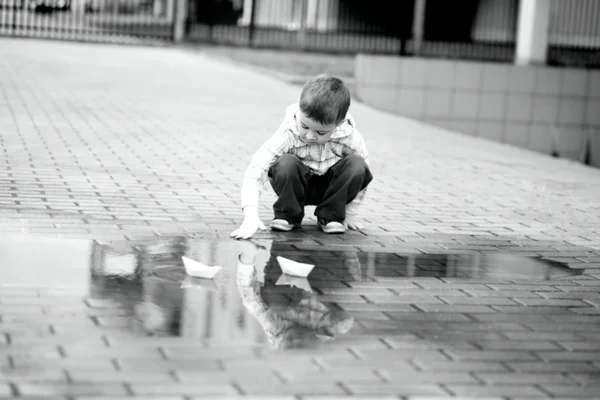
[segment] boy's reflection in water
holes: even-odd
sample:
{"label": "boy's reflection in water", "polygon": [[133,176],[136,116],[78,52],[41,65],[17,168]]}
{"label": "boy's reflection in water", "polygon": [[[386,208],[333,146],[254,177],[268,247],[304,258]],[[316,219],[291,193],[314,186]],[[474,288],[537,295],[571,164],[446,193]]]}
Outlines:
{"label": "boy's reflection in water", "polygon": [[[276,283],[283,273],[277,259],[277,243],[272,246],[270,257],[263,271],[257,271],[256,264],[256,259],[259,249],[257,245],[249,241],[239,241],[239,245],[241,249],[237,269],[237,284],[245,307],[251,312],[261,325],[273,347],[278,349],[285,348],[305,347],[317,345],[321,341],[328,340],[347,333],[353,325],[354,319],[342,311],[331,310],[318,301],[314,293],[291,285],[277,285]],[[343,270],[352,272],[350,278],[357,279],[360,275],[360,266],[355,252],[353,257],[345,257]],[[317,272],[317,265],[312,273]]]}
{"label": "boy's reflection in water", "polygon": [[[227,296],[240,295],[244,308],[258,321],[274,349],[315,346],[321,342],[347,333],[355,321],[344,312],[329,308],[318,301],[315,293],[287,284],[276,284],[283,273],[276,258],[279,254],[286,257],[286,251],[291,250],[289,245],[274,243],[268,254],[251,241],[232,241],[224,249],[225,255],[233,253],[238,260],[237,270],[232,271],[236,276],[237,290],[230,292],[222,285],[219,291]],[[182,283],[187,277],[180,257],[186,254],[186,247],[174,240],[145,246],[139,253],[140,268],[139,275],[140,294],[133,302],[134,330],[143,332],[147,335],[168,336],[182,336],[182,315],[188,307],[205,307],[205,304],[196,302],[186,303]],[[348,281],[361,280],[360,264],[355,252],[349,252],[339,259],[334,257],[328,266],[316,265],[310,275],[312,281],[327,287],[328,282],[337,283],[342,279]],[[256,262],[260,250],[259,258],[270,257],[267,262]]]}

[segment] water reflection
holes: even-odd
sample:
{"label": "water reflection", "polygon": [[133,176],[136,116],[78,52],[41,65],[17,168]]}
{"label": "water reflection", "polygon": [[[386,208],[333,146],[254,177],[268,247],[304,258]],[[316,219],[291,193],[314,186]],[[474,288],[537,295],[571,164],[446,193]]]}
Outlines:
{"label": "water reflection", "polygon": [[69,288],[71,292],[76,292],[84,296],[87,292],[87,285],[89,273],[89,266],[93,243],[88,240],[65,240],[61,238],[10,234],[0,234],[0,285],[21,286],[31,286],[53,288]]}
{"label": "water reflection", "polygon": [[259,246],[249,241],[239,242],[241,250],[237,267],[237,285],[245,306],[262,326],[269,340],[276,348],[285,347],[296,347],[300,345],[306,345],[317,340],[328,340],[348,332],[352,326],[354,319],[342,311],[331,309],[319,302],[312,290],[306,278],[289,277],[283,275],[277,256],[282,254],[289,255],[284,252],[278,252],[275,245],[264,268],[256,268],[256,259],[259,252]]}
{"label": "water reflection", "polygon": [[[97,249],[102,255],[93,276],[94,288],[103,287],[104,296],[110,296],[130,305],[134,317],[133,328],[149,335],[176,335],[201,339],[211,343],[237,341],[269,344],[277,348],[315,345],[347,333],[353,325],[353,318],[339,310],[333,305],[320,303],[315,288],[342,287],[352,290],[346,283],[357,281],[374,281],[381,277],[396,278],[441,277],[513,280],[528,279],[544,280],[570,276],[579,273],[558,263],[502,253],[473,254],[408,255],[392,253],[365,253],[353,251],[341,251],[301,250],[292,243],[216,240],[212,241],[171,238],[127,248],[105,247]],[[224,267],[212,281],[187,276],[181,259],[182,255],[207,265],[218,265]],[[306,279],[293,278],[282,273],[277,256],[316,266]]]}
{"label": "water reflection", "polygon": [[[319,302],[309,280],[314,284],[326,285],[334,276],[329,272],[312,274],[308,280],[284,275],[276,258],[279,254],[289,257],[292,246],[266,243],[269,248],[247,241],[206,241],[171,238],[157,242],[140,243],[132,247],[96,246],[92,276],[92,297],[113,299],[132,313],[131,328],[144,334],[161,336],[172,335],[202,339],[209,343],[233,341],[267,345],[275,348],[306,347],[330,340],[349,331],[355,320],[344,312]],[[181,259],[182,255],[208,265],[219,265],[223,267],[213,280],[188,277]]]}
{"label": "water reflection", "polygon": [[[571,276],[584,271],[568,269],[564,264],[502,253],[468,254],[410,255],[399,253],[384,253],[319,250],[318,246],[306,250],[301,244],[293,242],[214,240],[198,240],[176,237],[144,242],[101,245],[85,240],[68,240],[35,236],[0,235],[0,284],[55,287],[69,285],[85,295],[118,308],[132,331],[139,335],[180,336],[202,340],[207,344],[235,344],[262,345],[279,349],[283,348],[317,346],[348,333],[353,327],[354,319],[333,304],[320,301],[320,288],[346,288],[352,294],[351,282],[396,278],[442,277],[517,280],[525,279],[544,280]],[[223,267],[212,281],[186,276],[182,256],[210,265]],[[277,256],[316,266],[306,279],[290,277],[282,273]]]}
{"label": "water reflection", "polygon": [[417,277],[438,277],[476,279],[509,280],[552,280],[581,274],[584,271],[571,269],[563,263],[531,257],[523,257],[515,254],[500,252],[493,252],[484,254],[478,253],[461,254],[408,256],[399,256],[403,261],[396,271],[400,276]]}

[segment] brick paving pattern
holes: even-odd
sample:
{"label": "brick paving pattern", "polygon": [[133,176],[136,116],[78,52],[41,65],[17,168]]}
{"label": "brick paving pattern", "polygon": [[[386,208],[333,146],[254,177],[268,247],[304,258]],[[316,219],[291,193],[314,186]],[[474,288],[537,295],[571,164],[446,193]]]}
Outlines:
{"label": "brick paving pattern", "polygon": [[[375,178],[364,206],[365,232],[332,237],[318,232],[309,211],[304,230],[292,233],[298,250],[325,251],[344,249],[416,254],[508,251],[567,263],[586,274],[553,281],[504,281],[443,278],[378,278],[365,282],[351,282],[320,288],[320,298],[354,314],[358,327],[341,340],[329,342],[327,349],[259,353],[237,346],[209,348],[185,339],[131,337],[119,330],[120,308],[83,300],[68,289],[0,286],[0,397],[109,398],[145,397],[175,399],[226,396],[274,395],[285,400],[371,396],[389,398],[484,397],[498,399],[545,398],[600,398],[600,170],[451,132],[378,111],[354,101],[352,111],[370,149]],[[280,123],[285,105],[297,100],[299,90],[267,75],[177,48],[143,48],[44,41],[1,39],[0,50],[0,232],[96,239],[100,242],[123,239],[134,240],[180,235],[192,238],[225,237],[240,223],[239,190],[242,174],[254,150]],[[262,199],[261,217],[270,220],[273,193],[268,188]],[[291,235],[260,233],[258,239],[284,241]]]}

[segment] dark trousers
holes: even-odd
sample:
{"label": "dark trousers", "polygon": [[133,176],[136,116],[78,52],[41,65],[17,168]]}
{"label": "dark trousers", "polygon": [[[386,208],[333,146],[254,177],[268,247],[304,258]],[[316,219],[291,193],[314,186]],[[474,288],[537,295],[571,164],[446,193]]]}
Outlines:
{"label": "dark trousers", "polygon": [[329,169],[324,175],[320,176],[312,174],[309,168],[304,165],[297,156],[290,154],[283,154],[272,166],[268,172],[271,184],[278,198],[273,207],[275,219],[283,219],[294,224],[299,224],[304,216],[304,206],[309,205],[316,205],[315,216],[319,219],[330,221],[342,222],[346,219],[345,206],[350,202],[372,181],[373,177],[363,158],[353,153],[343,158]]}

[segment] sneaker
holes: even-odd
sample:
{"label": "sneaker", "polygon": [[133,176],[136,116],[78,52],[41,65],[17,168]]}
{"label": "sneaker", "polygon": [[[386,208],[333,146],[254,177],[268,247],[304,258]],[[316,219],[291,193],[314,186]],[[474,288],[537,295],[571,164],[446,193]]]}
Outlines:
{"label": "sneaker", "polygon": [[330,326],[327,329],[328,333],[332,334],[334,336],[342,335],[348,332],[351,328],[354,322],[354,318],[353,317],[349,317],[335,322]]}
{"label": "sneaker", "polygon": [[270,223],[270,228],[274,230],[288,232],[300,227],[300,224],[292,224],[287,221],[283,219],[275,219]]}
{"label": "sneaker", "polygon": [[353,325],[354,321],[354,317],[347,316],[345,312],[341,314],[336,312],[328,311],[320,318],[318,323],[323,333],[327,336],[331,338],[347,333]]}
{"label": "sneaker", "polygon": [[318,223],[323,232],[330,234],[333,233],[345,233],[346,229],[344,225],[344,224],[334,221],[329,221],[318,219]]}

